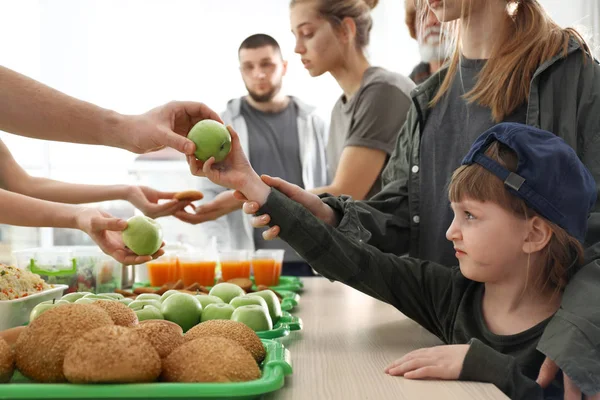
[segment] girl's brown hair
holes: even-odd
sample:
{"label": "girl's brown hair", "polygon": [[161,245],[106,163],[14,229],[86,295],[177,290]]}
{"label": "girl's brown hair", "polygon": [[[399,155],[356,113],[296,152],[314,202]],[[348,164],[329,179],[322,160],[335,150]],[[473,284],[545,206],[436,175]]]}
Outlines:
{"label": "girl's brown hair", "polygon": [[[543,266],[534,287],[543,288],[547,285],[558,291],[562,291],[576,270],[583,262],[583,247],[577,239],[567,233],[564,229],[542,217],[527,205],[524,200],[510,193],[500,179],[483,167],[477,164],[460,166],[453,174],[449,187],[449,198],[451,202],[457,202],[468,199],[484,202],[492,202],[521,218],[526,219],[536,216],[543,218],[550,227],[553,233],[552,237],[542,252]],[[485,152],[487,156],[512,172],[516,171],[518,159],[515,152],[499,142],[493,142]]]}
{"label": "girl's brown hair", "polygon": [[377,5],[379,0],[291,0],[290,8],[299,3],[314,2],[319,15],[325,19],[335,28],[340,27],[343,19],[348,17],[353,19],[356,26],[356,46],[360,49],[365,48],[369,43],[370,33],[372,26],[372,19],[370,11]]}
{"label": "girl's brown hair", "polygon": [[[488,61],[480,72],[476,83],[472,90],[463,96],[470,104],[475,102],[490,109],[495,122],[501,122],[528,99],[530,84],[534,74],[540,65],[559,54],[566,58],[570,38],[577,40],[586,53],[590,54],[589,48],[582,37],[575,29],[569,28],[563,29],[550,18],[537,0],[507,0],[504,39],[495,45]],[[450,89],[458,71],[461,57],[459,48],[460,38],[459,24],[455,21],[449,31],[454,31],[454,52],[449,62],[449,68],[439,90],[430,105],[435,106]],[[425,0],[420,0],[420,18],[424,18],[427,5]],[[462,15],[467,15],[473,0],[469,0],[468,5],[464,1]]]}

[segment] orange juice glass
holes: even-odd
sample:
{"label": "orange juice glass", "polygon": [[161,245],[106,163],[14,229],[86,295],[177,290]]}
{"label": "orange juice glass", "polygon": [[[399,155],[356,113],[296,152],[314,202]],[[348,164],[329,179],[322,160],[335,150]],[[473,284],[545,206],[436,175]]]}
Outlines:
{"label": "orange juice glass", "polygon": [[160,257],[159,259],[151,261],[146,264],[148,270],[148,274],[151,286],[158,287],[170,282],[172,271],[175,267],[176,260],[170,257]]}
{"label": "orange juice glass", "polygon": [[221,266],[221,271],[222,279],[225,281],[236,278],[250,278],[250,267],[251,267],[249,251],[245,250],[229,250],[227,251],[219,251],[219,259]]}
{"label": "orange juice glass", "polygon": [[255,284],[258,285],[275,286],[279,284],[279,279],[281,274],[283,258],[285,249],[261,249],[255,251],[252,257],[252,267],[254,276]]}
{"label": "orange juice glass", "polygon": [[215,284],[215,272],[217,261],[217,257],[208,252],[191,252],[178,255],[180,276],[185,286],[189,286],[195,283],[204,286],[211,286]]}

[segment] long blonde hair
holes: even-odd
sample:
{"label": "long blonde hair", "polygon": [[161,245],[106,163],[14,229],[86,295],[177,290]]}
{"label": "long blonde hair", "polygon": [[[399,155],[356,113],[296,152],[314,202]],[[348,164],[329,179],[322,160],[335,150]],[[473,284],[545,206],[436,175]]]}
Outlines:
{"label": "long blonde hair", "polygon": [[[494,46],[490,58],[480,72],[475,87],[463,96],[470,103],[476,103],[490,109],[495,122],[501,122],[521,105],[528,100],[530,84],[534,74],[540,65],[559,54],[566,58],[570,39],[572,38],[579,42],[585,53],[590,54],[589,48],[581,35],[573,28],[563,29],[550,18],[537,0],[507,0],[504,40]],[[455,20],[449,30],[454,33],[454,52],[449,61],[448,71],[437,93],[429,105],[434,107],[450,89],[460,64],[460,33],[459,24]],[[419,9],[419,18],[425,18],[427,7],[426,0],[420,0]],[[468,5],[464,1],[462,15],[468,15],[473,0],[469,0]]]}

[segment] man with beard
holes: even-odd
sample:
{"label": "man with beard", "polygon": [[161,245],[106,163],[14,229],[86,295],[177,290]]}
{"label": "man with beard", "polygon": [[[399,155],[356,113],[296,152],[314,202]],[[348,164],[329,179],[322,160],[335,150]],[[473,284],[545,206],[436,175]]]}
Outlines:
{"label": "man with beard", "polygon": [[[328,185],[325,152],[327,131],[325,122],[317,116],[314,108],[305,104],[295,97],[282,94],[282,81],[287,69],[287,62],[283,59],[279,45],[275,39],[265,34],[256,34],[244,39],[238,50],[241,76],[248,92],[246,96],[230,100],[222,117],[224,122],[232,126],[239,136],[245,153],[257,173],[281,177],[301,187],[308,189]],[[216,236],[220,248],[242,249],[281,248],[286,249],[285,261],[301,261],[294,250],[281,240],[266,241],[262,238],[261,231],[252,228],[248,218],[241,211],[242,202],[233,197],[233,192],[202,178],[200,190],[205,194],[205,202],[196,208],[195,215],[183,212],[175,214],[179,219],[191,223],[207,222],[203,232],[207,237]]]}
{"label": "man with beard", "polygon": [[427,14],[423,17],[418,15],[415,6],[415,0],[406,0],[405,5],[406,14],[405,21],[408,27],[411,37],[418,42],[421,61],[413,70],[409,76],[414,82],[418,85],[426,80],[440,69],[448,56],[448,47],[442,32],[441,24],[433,12],[427,7]]}

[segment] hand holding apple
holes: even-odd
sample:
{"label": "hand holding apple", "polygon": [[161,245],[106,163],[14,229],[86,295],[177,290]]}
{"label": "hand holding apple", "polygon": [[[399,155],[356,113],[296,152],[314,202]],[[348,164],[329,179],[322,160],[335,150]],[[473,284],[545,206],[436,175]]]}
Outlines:
{"label": "hand holding apple", "polygon": [[213,182],[219,185],[232,189],[238,190],[246,196],[249,200],[254,200],[263,205],[269,195],[270,189],[260,178],[257,173],[253,170],[241,147],[238,135],[229,125],[228,129],[231,136],[231,152],[223,161],[216,164],[216,159],[212,156],[205,162],[199,160],[194,156],[188,156],[187,159],[192,174],[198,176],[205,176]]}
{"label": "hand holding apple", "polygon": [[144,216],[134,216],[127,221],[127,228],[122,232],[123,242],[131,251],[140,256],[149,256],[156,253],[162,247],[162,230],[159,224],[151,218]]}
{"label": "hand holding apple", "polygon": [[127,228],[127,222],[121,219],[114,217],[102,210],[90,208],[82,208],[75,215],[76,226],[81,230],[88,234],[98,245],[103,252],[111,256],[116,260],[127,265],[141,264],[149,261],[162,255],[164,251],[157,249],[153,255],[140,256],[136,254],[130,249],[126,249],[121,232]]}
{"label": "hand holding apple", "polygon": [[[126,199],[146,216],[154,219],[164,216],[172,215],[182,210],[190,204],[190,201],[180,201],[174,198],[176,192],[164,192],[143,186],[128,186]],[[159,205],[159,200],[170,200]]]}

